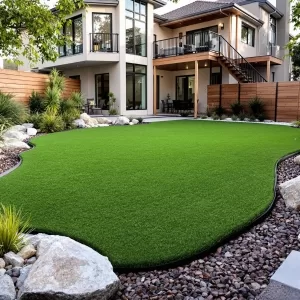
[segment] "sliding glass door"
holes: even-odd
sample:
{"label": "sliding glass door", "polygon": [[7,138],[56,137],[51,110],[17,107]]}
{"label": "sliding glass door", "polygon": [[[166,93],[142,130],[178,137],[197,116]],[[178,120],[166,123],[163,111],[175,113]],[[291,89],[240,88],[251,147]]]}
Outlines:
{"label": "sliding glass door", "polygon": [[101,107],[104,109],[109,109],[109,74],[107,73],[103,74],[99,74],[95,75],[96,96],[96,103],[97,107]]}
{"label": "sliding glass door", "polygon": [[191,75],[187,76],[177,76],[176,79],[176,100],[188,101],[192,102],[194,99],[194,91],[195,79],[194,75]]}

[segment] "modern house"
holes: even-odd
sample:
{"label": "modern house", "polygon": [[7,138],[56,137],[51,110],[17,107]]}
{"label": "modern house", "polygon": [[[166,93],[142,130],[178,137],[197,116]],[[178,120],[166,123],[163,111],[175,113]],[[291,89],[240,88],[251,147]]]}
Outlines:
{"label": "modern house", "polygon": [[[242,0],[196,1],[163,15],[155,15],[155,9],[164,6],[165,2],[161,0],[92,0],[86,2],[89,6],[84,10],[78,11],[71,16],[72,23],[64,29],[64,33],[73,39],[74,45],[58,48],[60,58],[55,62],[47,62],[38,66],[40,70],[56,68],[62,71],[67,77],[80,78],[82,92],[86,99],[95,99],[96,105],[108,110],[108,93],[113,92],[116,98],[116,105],[121,115],[152,115],[163,111],[193,110],[194,114],[207,111],[207,86],[211,84],[280,81],[288,81],[290,74],[290,60],[286,55],[285,46],[289,39],[289,25],[290,5],[289,0],[277,0],[276,7],[266,0]],[[172,100],[171,108],[166,101],[163,106],[161,100]]]}

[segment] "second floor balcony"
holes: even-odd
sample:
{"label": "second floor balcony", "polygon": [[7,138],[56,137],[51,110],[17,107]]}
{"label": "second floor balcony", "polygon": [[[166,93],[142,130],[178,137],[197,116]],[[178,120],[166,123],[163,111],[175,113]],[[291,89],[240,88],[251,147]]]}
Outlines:
{"label": "second floor balcony", "polygon": [[115,33],[90,33],[90,52],[103,52],[118,53],[119,51],[119,35]]}

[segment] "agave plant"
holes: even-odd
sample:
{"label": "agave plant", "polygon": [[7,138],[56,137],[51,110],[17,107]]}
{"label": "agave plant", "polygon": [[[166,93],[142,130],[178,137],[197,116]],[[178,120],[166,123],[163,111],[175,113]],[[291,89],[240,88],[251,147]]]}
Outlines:
{"label": "agave plant", "polygon": [[56,87],[55,86],[53,87],[48,86],[46,90],[44,103],[46,110],[47,113],[56,114],[58,113],[60,106],[61,93],[59,89]]}

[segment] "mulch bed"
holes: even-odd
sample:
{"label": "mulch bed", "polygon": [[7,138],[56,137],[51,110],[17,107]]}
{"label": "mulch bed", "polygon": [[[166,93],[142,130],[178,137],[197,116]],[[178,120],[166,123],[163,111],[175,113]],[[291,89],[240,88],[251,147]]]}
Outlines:
{"label": "mulch bed", "polygon": [[[300,230],[300,213],[287,207],[278,192],[277,201],[272,212],[264,222],[254,227],[248,232],[233,240],[221,247],[214,253],[188,264],[171,269],[142,272],[119,274],[122,285],[116,299],[153,299],[195,300],[210,299],[229,299],[233,300],[244,299],[255,299],[267,286],[271,277],[291,251],[300,249],[300,244],[298,237]],[[278,170],[278,184],[300,175],[300,166],[295,164],[292,157],[279,164]]]}

